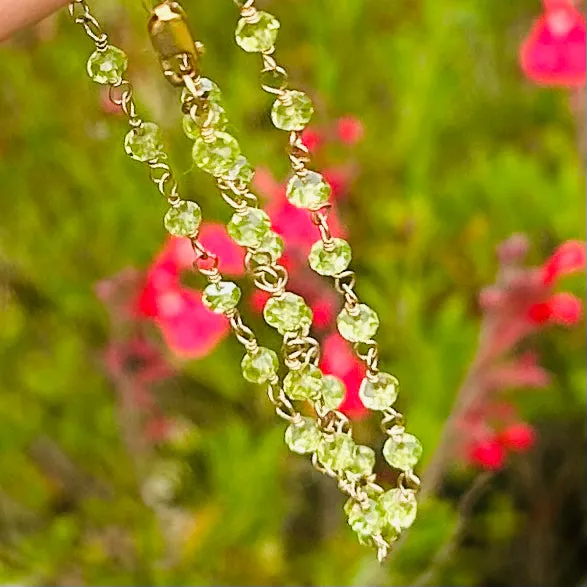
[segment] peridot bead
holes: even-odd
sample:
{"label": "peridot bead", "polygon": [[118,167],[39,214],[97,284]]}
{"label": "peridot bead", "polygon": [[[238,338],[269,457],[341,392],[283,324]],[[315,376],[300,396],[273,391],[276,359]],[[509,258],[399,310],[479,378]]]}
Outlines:
{"label": "peridot bead", "polygon": [[346,392],[346,389],[342,381],[333,375],[325,375],[322,380],[322,389],[321,389],[324,406],[329,410],[335,410],[339,407],[343,400]]}
{"label": "peridot bead", "polygon": [[260,245],[271,227],[271,222],[269,216],[264,212],[256,208],[246,208],[243,213],[239,212],[235,213],[227,226],[227,230],[232,239],[239,245],[247,247],[256,247]]}
{"label": "peridot bead", "polygon": [[281,130],[290,131],[300,131],[304,129],[310,121],[314,110],[311,99],[304,93],[296,90],[288,90],[275,101],[272,109],[271,116],[274,125]]}
{"label": "peridot bead", "polygon": [[357,445],[355,451],[352,463],[348,468],[348,472],[359,477],[364,477],[372,475],[376,460],[376,455],[374,450],[369,447],[362,445]]}
{"label": "peridot bead", "polygon": [[386,523],[385,513],[379,503],[373,499],[369,499],[363,504],[351,499],[345,505],[344,509],[348,518],[348,522],[351,527],[357,534],[365,536],[375,535],[381,533]]}
{"label": "peridot bead", "polygon": [[412,470],[419,460],[423,451],[422,445],[416,437],[407,433],[398,433],[388,438],[383,447],[383,455],[390,466],[405,471]]}
{"label": "peridot bead", "polygon": [[333,238],[331,243],[327,247],[322,240],[317,242],[312,246],[308,259],[311,268],[320,275],[330,276],[334,276],[339,274],[346,270],[350,264],[352,255],[350,246],[345,240],[338,238]]}
{"label": "peridot bead", "polygon": [[252,166],[246,158],[242,155],[238,157],[238,158],[234,166],[224,177],[231,181],[236,181],[248,185],[252,181],[255,172]]}
{"label": "peridot bead", "polygon": [[179,237],[185,237],[197,234],[202,218],[201,208],[195,202],[182,200],[175,206],[171,207],[165,215],[164,220],[164,225],[166,229],[171,235]]}
{"label": "peridot bead", "polygon": [[359,397],[364,406],[372,410],[384,410],[390,407],[397,399],[399,383],[397,379],[388,373],[379,372],[371,378],[365,377],[362,382],[359,391]]}
{"label": "peridot bead", "polygon": [[285,435],[285,441],[291,451],[301,454],[308,454],[314,452],[319,446],[321,438],[321,432],[315,421],[306,417],[302,417],[300,421],[291,423],[286,430]]}
{"label": "peridot bead", "polygon": [[237,44],[244,50],[248,52],[266,52],[273,48],[277,37],[280,24],[278,20],[272,15],[263,11],[258,11],[254,22],[250,22],[248,18],[241,18],[237,25],[235,36]]}
{"label": "peridot bead", "polygon": [[233,309],[237,306],[241,296],[241,290],[234,282],[221,281],[219,282],[210,284],[204,289],[202,298],[203,304],[215,313],[221,314]]}
{"label": "peridot bead", "polygon": [[367,342],[374,336],[378,329],[379,325],[379,319],[377,314],[368,306],[364,304],[359,304],[352,312],[345,308],[340,313],[337,319],[337,327],[342,337],[351,342]]}
{"label": "peridot bead", "polygon": [[268,253],[274,263],[280,259],[284,251],[284,241],[278,234],[269,230],[257,248],[257,251],[264,253]]}
{"label": "peridot bead", "polygon": [[266,322],[271,326],[277,329],[279,333],[283,335],[287,332],[302,331],[308,329],[312,322],[313,315],[311,309],[308,307],[303,298],[290,292],[285,292],[282,296],[270,298],[265,305],[263,313]]}
{"label": "peridot bead", "polygon": [[318,209],[328,202],[331,192],[331,187],[325,180],[321,174],[313,171],[306,171],[300,175],[294,175],[289,181],[286,190],[286,197],[291,204],[299,208],[314,210]]}
{"label": "peridot bead", "polygon": [[386,515],[387,523],[399,530],[410,527],[413,523],[417,514],[417,500],[414,492],[410,490],[393,489],[386,492],[379,497],[379,501]]}
{"label": "peridot bead", "polygon": [[217,177],[222,176],[230,171],[236,163],[240,154],[240,148],[236,139],[229,134],[224,132],[215,132],[213,138],[209,141],[200,136],[195,141],[192,153],[193,159],[197,166],[206,172]]}
{"label": "peridot bead", "polygon": [[276,375],[279,363],[277,355],[273,350],[263,347],[259,347],[256,352],[245,354],[242,360],[241,365],[243,376],[247,381],[260,384],[270,380]]}
{"label": "peridot bead", "polygon": [[228,122],[224,109],[220,106],[214,103],[209,103],[207,108],[197,110],[194,118],[188,114],[184,115],[182,122],[184,133],[189,137],[193,139],[197,139],[201,137],[202,128],[206,125],[218,132],[225,130]]}
{"label": "peridot bead", "polygon": [[290,399],[303,401],[317,399],[321,393],[322,387],[322,373],[319,368],[309,364],[296,371],[290,371],[285,377],[283,381],[283,390]]}
{"label": "peridot bead", "polygon": [[325,437],[324,436],[317,451],[318,457],[323,466],[334,471],[339,472],[353,465],[355,450],[355,444],[351,437],[342,433],[336,433],[331,436]]}
{"label": "peridot bead", "polygon": [[126,70],[128,61],[125,53],[117,47],[108,44],[103,51],[99,50],[94,51],[87,62],[87,70],[88,74],[92,80],[98,83],[103,84],[115,85],[121,81]]}
{"label": "peridot bead", "polygon": [[149,122],[144,122],[137,128],[130,130],[125,137],[124,146],[126,153],[134,159],[143,162],[154,160],[164,154],[164,149],[161,130],[156,124]]}

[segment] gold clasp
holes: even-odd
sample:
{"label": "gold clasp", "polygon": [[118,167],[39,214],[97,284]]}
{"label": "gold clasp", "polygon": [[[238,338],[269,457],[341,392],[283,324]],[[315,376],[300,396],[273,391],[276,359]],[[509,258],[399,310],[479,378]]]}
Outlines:
{"label": "gold clasp", "polygon": [[185,76],[192,77],[199,74],[199,51],[189,29],[185,12],[179,3],[167,0],[154,7],[148,25],[148,29],[152,44],[159,57],[164,74],[173,85],[183,85]]}

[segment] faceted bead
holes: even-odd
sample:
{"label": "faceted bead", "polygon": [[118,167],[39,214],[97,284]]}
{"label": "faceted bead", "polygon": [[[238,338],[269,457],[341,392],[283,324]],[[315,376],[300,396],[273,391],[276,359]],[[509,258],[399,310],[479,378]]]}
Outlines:
{"label": "faceted bead", "polygon": [[225,174],[225,178],[231,181],[237,181],[244,184],[250,184],[254,176],[254,169],[246,158],[241,155],[238,158],[233,168]]}
{"label": "faceted bead", "polygon": [[313,209],[318,209],[328,202],[331,192],[331,187],[324,179],[322,175],[313,171],[308,171],[301,175],[294,175],[290,180],[286,189],[286,196],[290,203],[298,208]]}
{"label": "faceted bead", "polygon": [[392,489],[381,495],[379,499],[381,505],[385,512],[388,524],[399,530],[403,528],[409,528],[413,523],[417,514],[417,501],[414,492],[410,490]]}
{"label": "faceted bead", "polygon": [[313,453],[319,446],[321,439],[321,432],[315,421],[310,418],[302,417],[300,423],[293,423],[288,426],[285,433],[285,442],[292,451],[301,454]]}
{"label": "faceted bead", "polygon": [[303,298],[290,292],[285,292],[282,296],[270,298],[265,305],[263,313],[266,322],[271,326],[277,329],[279,333],[283,335],[287,332],[291,331],[306,330],[311,325],[313,316],[310,308],[308,307]]}
{"label": "faceted bead", "polygon": [[333,375],[325,375],[322,380],[322,397],[325,407],[329,410],[335,410],[339,407],[343,400],[346,392],[346,389],[342,381]]}
{"label": "faceted bead", "polygon": [[[198,99],[216,103],[220,105],[222,104],[222,94],[218,85],[208,78],[202,77],[199,80],[197,89],[201,92],[201,97]],[[181,93],[181,103],[192,102],[197,99],[188,88],[184,88]]]}
{"label": "faceted bead", "polygon": [[155,123],[143,122],[140,127],[130,130],[127,134],[124,141],[124,146],[126,153],[134,159],[143,162],[149,161],[155,159],[164,153],[162,134],[159,127]]}
{"label": "faceted bead", "polygon": [[369,447],[362,445],[357,445],[356,447],[352,464],[349,466],[348,471],[353,474],[359,476],[367,476],[372,475],[376,460],[375,451]]}
{"label": "faceted bead", "polygon": [[277,128],[287,131],[300,131],[304,129],[310,121],[314,110],[311,99],[304,93],[296,90],[288,90],[274,102],[271,115],[273,123]]}
{"label": "faceted bead", "polygon": [[246,353],[242,359],[241,366],[243,377],[248,381],[254,383],[263,383],[273,378],[278,369],[278,359],[277,355],[273,350],[260,346],[254,354]]}
{"label": "faceted bead", "polygon": [[87,72],[91,79],[97,83],[113,85],[119,83],[122,79],[127,67],[127,56],[122,50],[109,44],[104,51],[95,50],[90,57],[87,63]]}
{"label": "faceted bead", "polygon": [[316,242],[312,247],[308,258],[311,268],[320,275],[330,276],[334,276],[346,270],[350,264],[352,255],[350,246],[345,240],[338,238],[332,238],[331,247],[326,247],[322,241]]}
{"label": "faceted bead", "polygon": [[221,176],[229,172],[235,165],[240,155],[240,148],[236,139],[229,134],[224,132],[215,132],[213,139],[209,142],[202,137],[196,138],[192,153],[193,159],[197,166],[207,173],[216,176]]}
{"label": "faceted bead", "polygon": [[414,466],[418,463],[423,451],[422,445],[416,437],[407,433],[400,433],[400,434],[389,437],[383,447],[383,453],[384,457],[390,466],[405,471],[412,470]]}
{"label": "faceted bead", "polygon": [[303,401],[318,398],[322,389],[322,371],[313,365],[307,365],[296,371],[290,371],[285,377],[283,381],[283,390],[290,399]]}
{"label": "faceted bead", "polygon": [[241,296],[241,290],[234,282],[221,281],[209,285],[204,289],[202,299],[204,305],[214,312],[220,314],[224,313],[235,308],[240,300]]}
{"label": "faceted bead", "polygon": [[247,208],[242,215],[240,212],[234,214],[227,226],[227,230],[232,239],[239,245],[247,247],[257,247],[262,241],[271,227],[270,217],[264,212],[256,208]]}
{"label": "faceted bead", "polygon": [[283,254],[284,250],[284,241],[278,234],[272,231],[268,231],[261,243],[257,248],[257,251],[269,254],[273,262],[277,262]]}
{"label": "faceted bead", "polygon": [[345,505],[344,509],[348,518],[348,522],[351,527],[357,534],[365,536],[374,535],[380,533],[383,529],[386,523],[385,513],[379,503],[373,499],[368,499],[365,505],[351,499]]}
{"label": "faceted bead", "polygon": [[268,51],[274,46],[280,25],[279,21],[272,15],[263,11],[257,11],[257,22],[247,22],[247,18],[241,18],[238,23],[235,35],[237,44],[243,49],[248,52],[264,52]]}
{"label": "faceted bead", "polygon": [[337,319],[337,327],[342,337],[351,342],[367,342],[374,336],[378,329],[379,325],[379,319],[377,314],[368,306],[364,304],[359,304],[352,313],[346,308],[341,311]]}
{"label": "faceted bead", "polygon": [[197,234],[202,218],[201,208],[193,201],[181,200],[178,205],[169,209],[164,218],[164,225],[166,229],[171,235],[179,237],[185,237]]}
{"label": "faceted bead", "polygon": [[202,128],[205,124],[217,131],[224,131],[228,123],[225,111],[222,107],[211,102],[205,110],[199,108],[196,112],[194,118],[188,114],[184,115],[182,122],[184,133],[189,137],[193,139],[197,139],[201,137]]}
{"label": "faceted bead", "polygon": [[387,373],[379,372],[371,379],[365,377],[362,382],[359,391],[359,396],[364,406],[372,410],[384,410],[390,407],[397,399],[399,382],[396,378]]}
{"label": "faceted bead", "polygon": [[323,438],[317,452],[320,461],[325,467],[334,471],[341,471],[353,465],[355,450],[355,444],[351,437],[342,433],[336,433],[330,437]]}

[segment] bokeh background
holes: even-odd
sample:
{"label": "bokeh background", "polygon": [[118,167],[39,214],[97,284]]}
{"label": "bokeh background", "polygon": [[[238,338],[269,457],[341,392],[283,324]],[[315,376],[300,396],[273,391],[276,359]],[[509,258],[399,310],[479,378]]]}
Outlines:
{"label": "bokeh background", "polygon": [[[284,447],[283,430],[261,389],[245,383],[238,372],[242,348],[216,323],[182,334],[182,344],[170,344],[142,294],[158,254],[169,250],[161,220],[166,208],[143,167],[126,156],[121,146],[127,123],[84,72],[92,45],[64,11],[0,45],[0,583],[27,585],[586,585],[587,573],[585,442],[585,338],[580,299],[584,297],[584,99],[581,80],[553,76],[546,87],[520,68],[519,51],[536,18],[557,3],[492,1],[269,0],[258,3],[283,21],[277,48],[294,86],[309,92],[316,104],[314,123],[306,138],[334,188],[339,229],[352,242],[361,297],[381,314],[382,365],[402,381],[400,406],[425,448],[421,467],[426,487],[418,519],[384,565],[357,543],[342,514],[343,499],[332,482]],[[284,136],[272,129],[268,115],[271,99],[258,88],[259,59],[239,50],[232,39],[237,13],[230,0],[184,1],[196,36],[205,44],[204,70],[221,87],[233,130],[257,171],[256,187],[286,237],[293,288],[311,299],[317,319],[316,335],[330,348],[331,366],[348,384],[347,408],[360,438],[379,448],[383,441],[377,422],[356,401],[356,379],[331,322],[339,303],[326,282],[310,274],[297,257],[315,238],[291,233],[308,225],[282,202],[287,169]],[[162,79],[144,28],[148,14],[143,2],[102,0],[93,7],[113,41],[129,54],[129,74],[142,112],[161,126],[185,197],[199,201],[209,222],[225,223],[230,215],[207,177],[192,166],[175,91]],[[261,323],[259,297],[245,284],[244,314],[264,343],[277,345],[277,336]],[[207,229],[236,275],[239,258],[215,223]],[[185,274],[184,288],[202,289],[201,278]],[[565,52],[565,30],[549,49]],[[377,464],[384,483],[392,481],[383,463]]]}

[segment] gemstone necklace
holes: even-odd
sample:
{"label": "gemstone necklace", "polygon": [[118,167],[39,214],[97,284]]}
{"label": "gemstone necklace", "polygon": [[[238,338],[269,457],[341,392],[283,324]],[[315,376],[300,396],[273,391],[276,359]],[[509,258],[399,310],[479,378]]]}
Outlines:
{"label": "gemstone necklace", "polygon": [[[332,236],[328,222],[330,187],[321,174],[308,168],[311,154],[302,141],[302,133],[313,115],[313,105],[307,94],[290,88],[287,73],[274,57],[280,23],[273,15],[256,9],[254,0],[234,1],[240,13],[234,39],[245,52],[259,54],[262,60],[261,89],[275,96],[270,118],[276,128],[286,132],[291,175],[286,192],[290,204],[308,211],[318,234],[307,261],[318,275],[328,276],[345,303],[337,318],[338,333],[353,345],[354,352],[367,369],[359,391],[360,399],[367,408],[381,413],[381,426],[386,438],[382,451],[385,461],[397,471],[397,487],[385,490],[378,482],[374,470],[376,455],[374,449],[354,442],[350,420],[337,409],[346,393],[343,383],[332,375],[324,375],[319,368],[320,344],[310,333],[313,315],[304,298],[287,290],[288,272],[279,262],[284,248],[283,240],[271,228],[271,220],[250,188],[254,173],[235,138],[226,131],[228,120],[219,87],[202,73],[203,45],[192,38],[185,12],[177,1],[164,1],[153,8],[147,28],[166,80],[178,89],[185,133],[193,142],[192,156],[196,166],[213,177],[220,196],[234,212],[226,228],[231,238],[246,251],[245,268],[255,287],[269,294],[263,313],[265,321],[282,335],[281,357],[286,374],[279,377],[280,363],[277,351],[261,346],[251,328],[244,323],[238,308],[242,292],[236,283],[224,279],[218,268],[218,256],[201,243],[198,236],[203,214],[198,203],[181,198],[178,183],[170,167],[159,126],[138,116],[131,83],[125,77],[128,59],[123,51],[112,44],[84,0],[77,0],[69,4],[69,12],[75,23],[80,24],[96,46],[87,63],[89,78],[108,87],[110,100],[124,111],[130,128],[123,141],[127,155],[147,165],[151,179],[170,206],[162,223],[172,236],[189,238],[195,254],[193,269],[207,281],[202,300],[211,311],[224,315],[245,352],[240,364],[245,380],[264,386],[277,415],[286,422],[285,441],[292,452],[309,456],[315,469],[333,478],[348,499],[343,509],[360,542],[375,548],[381,561],[402,532],[414,522],[417,509],[416,495],[421,483],[413,471],[423,450],[417,438],[405,431],[404,416],[394,408],[400,385],[394,376],[379,370],[379,347],[374,338],[380,323],[375,311],[361,302],[355,290],[356,274],[350,268],[352,253],[347,241]],[[302,405],[310,406],[313,417],[301,415]]]}

